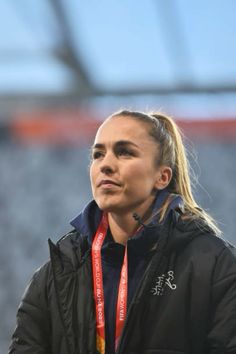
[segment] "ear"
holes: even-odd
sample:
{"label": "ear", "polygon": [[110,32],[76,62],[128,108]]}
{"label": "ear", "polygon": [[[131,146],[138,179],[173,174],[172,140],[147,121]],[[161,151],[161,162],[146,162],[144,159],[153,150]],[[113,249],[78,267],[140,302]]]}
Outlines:
{"label": "ear", "polygon": [[157,190],[161,190],[167,187],[170,182],[172,178],[172,170],[170,167],[166,166],[163,165],[158,168],[156,181],[155,186],[155,187]]}

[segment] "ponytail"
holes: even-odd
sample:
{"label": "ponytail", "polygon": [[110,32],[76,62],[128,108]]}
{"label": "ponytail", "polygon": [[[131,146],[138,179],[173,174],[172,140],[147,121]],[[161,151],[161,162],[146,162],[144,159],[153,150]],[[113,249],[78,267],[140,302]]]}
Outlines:
{"label": "ponytail", "polygon": [[[220,235],[221,233],[213,218],[201,208],[199,206],[195,200],[192,193],[189,162],[186,155],[186,151],[183,143],[182,134],[179,128],[172,118],[161,113],[147,113],[124,110],[113,114],[111,117],[118,116],[124,116],[134,118],[148,124],[150,128],[149,133],[159,146],[158,152],[157,163],[159,165],[166,165],[172,169],[173,176],[167,188],[171,194],[178,194],[182,196],[184,203],[184,211],[183,218],[189,218],[203,221],[206,224],[213,230],[215,234]],[[169,197],[159,211],[160,213],[160,220],[164,219],[169,204],[171,200],[171,196]]]}

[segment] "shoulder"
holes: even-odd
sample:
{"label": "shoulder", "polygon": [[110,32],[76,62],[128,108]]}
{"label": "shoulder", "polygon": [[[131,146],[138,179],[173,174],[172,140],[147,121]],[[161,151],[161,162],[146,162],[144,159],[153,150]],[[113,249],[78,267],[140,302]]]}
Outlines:
{"label": "shoulder", "polygon": [[174,230],[175,238],[179,239],[188,246],[193,247],[197,249],[201,249],[204,252],[210,251],[219,255],[223,251],[227,249],[235,258],[235,246],[221,236],[216,235],[214,231],[203,221],[198,219],[194,219],[192,220],[179,220],[175,225]]}
{"label": "shoulder", "polygon": [[236,259],[235,247],[226,240],[221,237],[216,235],[212,232],[206,232],[208,233],[203,232],[198,234],[197,234],[195,238],[194,236],[189,244],[189,246],[193,251],[195,248],[196,252],[200,252],[206,254],[211,254],[219,258],[222,254],[226,254],[234,259]]}
{"label": "shoulder", "polygon": [[39,308],[43,309],[47,309],[48,289],[48,284],[50,283],[50,279],[52,279],[51,274],[51,263],[52,262],[48,261],[37,269],[33,274],[30,280],[27,285],[23,294],[19,309],[26,312],[31,312],[30,308],[30,304],[34,305],[35,309]]}
{"label": "shoulder", "polygon": [[219,279],[224,277],[232,273],[232,274],[236,275],[236,251],[235,247],[228,242],[222,238],[217,236],[213,233],[203,233],[192,240],[192,241],[189,245],[189,250],[194,257],[197,262],[201,262],[207,269],[207,265],[212,264],[214,271],[214,278]]}
{"label": "shoulder", "polygon": [[66,254],[73,249],[73,245],[77,242],[77,243],[82,242],[82,239],[79,234],[76,230],[72,230],[64,235],[55,243],[50,239],[48,241],[50,253],[50,255],[49,259],[36,270],[32,276],[30,281],[28,287],[37,286],[39,286],[39,289],[45,282],[45,284],[49,282],[52,276],[52,259],[64,252]]}
{"label": "shoulder", "polygon": [[176,224],[173,233],[175,245],[175,249],[177,253],[184,257],[184,256],[194,262],[198,267],[215,269],[219,277],[224,274],[228,274],[231,272],[236,274],[236,248],[226,240],[221,237],[216,235],[208,226],[198,221],[193,220],[191,221],[181,221]]}

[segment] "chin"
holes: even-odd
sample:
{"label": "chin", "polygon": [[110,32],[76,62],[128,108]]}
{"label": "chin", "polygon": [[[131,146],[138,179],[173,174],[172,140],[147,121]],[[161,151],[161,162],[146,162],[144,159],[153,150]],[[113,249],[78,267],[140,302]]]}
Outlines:
{"label": "chin", "polygon": [[113,205],[106,203],[98,203],[97,201],[97,204],[99,208],[100,209],[105,212],[113,212],[118,208]]}
{"label": "chin", "polygon": [[103,201],[105,200],[96,200],[96,202],[99,208],[105,212],[113,212],[119,211],[124,208],[120,205],[120,203],[113,201],[113,202],[110,200]]}

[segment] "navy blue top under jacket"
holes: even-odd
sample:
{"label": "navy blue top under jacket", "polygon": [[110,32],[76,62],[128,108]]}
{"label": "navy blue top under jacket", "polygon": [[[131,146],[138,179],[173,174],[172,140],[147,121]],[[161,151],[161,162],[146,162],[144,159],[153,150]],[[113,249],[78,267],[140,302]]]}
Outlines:
{"label": "navy blue top under jacket", "polygon": [[[104,291],[105,311],[106,354],[115,354],[115,337],[116,315],[117,298],[121,269],[124,257],[125,246],[115,242],[109,229],[102,248],[102,258],[103,280]],[[153,253],[152,249],[157,242],[157,234],[153,232],[153,228],[157,222],[157,216],[155,220],[151,221],[148,226],[143,227],[138,233],[128,240],[127,246],[128,252],[128,309],[134,294],[145,270],[151,258]],[[92,241],[95,234],[102,215],[94,201],[87,205],[83,212],[71,222],[72,226],[82,233],[88,236],[89,245],[92,246]],[[153,208],[153,215],[158,210],[169,193],[165,191],[160,191],[155,201]],[[168,212],[177,208],[181,209],[182,205],[182,201],[181,197],[176,195],[172,200]],[[96,222],[91,226],[91,219],[90,214]]]}

